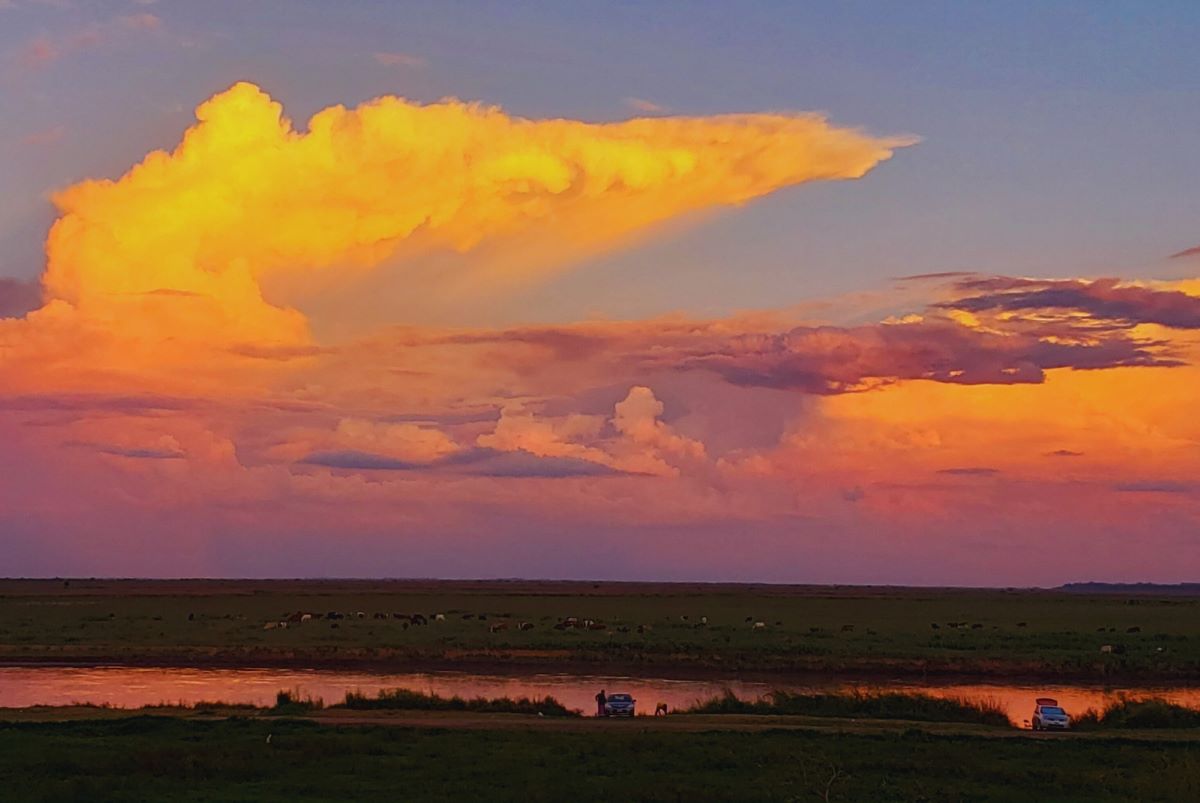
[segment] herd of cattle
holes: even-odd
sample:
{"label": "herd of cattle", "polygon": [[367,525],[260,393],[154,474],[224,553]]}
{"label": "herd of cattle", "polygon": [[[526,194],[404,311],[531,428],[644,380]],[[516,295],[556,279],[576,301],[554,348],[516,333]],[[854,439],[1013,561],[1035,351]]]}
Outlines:
{"label": "herd of cattle", "polygon": [[[367,619],[396,621],[405,629],[447,621],[447,614],[441,613],[422,614],[392,613],[354,611],[345,613],[332,611],[326,613],[299,611],[286,614],[280,619],[268,621],[263,626],[264,630],[285,629],[314,621],[329,621],[331,628],[337,628],[339,621],[347,619]],[[623,624],[611,626],[600,620],[570,616],[559,619],[552,627],[558,631],[574,630],[645,634],[653,629],[652,625],[646,624],[629,625]],[[487,613],[463,613],[458,616],[463,620],[475,620],[488,623],[489,632],[496,633],[512,629],[523,631],[533,630],[536,626],[530,621],[512,621],[510,614],[493,614],[490,621]],[[931,629],[981,630],[984,624],[961,621],[929,624]],[[686,614],[677,618],[681,624],[697,628],[705,628],[710,623],[706,615],[693,620]],[[767,630],[769,623],[748,615],[743,621],[753,631]],[[856,628],[854,624],[843,624],[840,629],[842,633],[853,633]],[[1121,647],[1105,645],[1102,652],[1124,652]],[[819,627],[810,627],[810,634],[823,634],[826,629]],[[1126,628],[1128,634],[1141,633],[1140,626]],[[1100,627],[1097,632],[1116,632],[1115,628]],[[1026,629],[1028,622],[1018,622],[1015,627]],[[878,635],[874,629],[866,629],[867,635]],[[783,622],[776,619],[773,626],[781,627]]]}
{"label": "herd of cattle", "polygon": [[[317,621],[328,621],[332,628],[337,628],[339,621],[347,619],[365,619],[397,621],[404,630],[414,626],[422,626],[446,621],[447,615],[443,613],[416,614],[375,612],[368,615],[365,611],[342,612],[332,611],[324,613],[308,611],[297,611],[285,614],[281,619],[264,622],[263,630],[285,629]],[[572,616],[559,619],[552,627],[557,631],[578,630],[644,634],[654,629],[650,624],[627,625],[622,624],[611,627],[603,621]],[[462,613],[460,619],[488,622],[489,632],[496,633],[512,628],[522,631],[533,630],[535,626],[532,622],[524,621],[513,622],[507,614],[494,615],[489,623],[489,614]],[[701,616],[692,623],[688,615],[681,615],[678,620],[695,628],[708,627],[708,616]],[[768,624],[753,617],[746,617],[745,622],[754,630],[764,630]],[[776,626],[782,626],[782,621],[775,621]]]}

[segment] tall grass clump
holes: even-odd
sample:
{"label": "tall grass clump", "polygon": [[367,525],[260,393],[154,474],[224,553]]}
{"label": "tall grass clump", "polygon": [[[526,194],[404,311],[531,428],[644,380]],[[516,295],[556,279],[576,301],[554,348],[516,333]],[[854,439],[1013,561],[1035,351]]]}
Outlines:
{"label": "tall grass clump", "polygon": [[216,700],[201,700],[189,703],[181,701],[172,703],[163,701],[158,703],[142,706],[143,710],[155,711],[160,710],[179,710],[199,712],[207,712],[227,710],[236,710],[241,711],[258,710],[259,707],[251,703],[232,703]]}
{"label": "tall grass clump", "polygon": [[1108,728],[1121,729],[1157,729],[1200,728],[1200,710],[1176,704],[1157,698],[1144,699],[1122,699],[1109,705],[1101,712],[1091,709],[1071,719],[1073,727],[1084,730]]}
{"label": "tall grass clump", "polygon": [[299,690],[279,690],[276,695],[276,700],[273,710],[278,713],[303,713],[318,710],[324,707],[323,701],[319,698],[315,698],[306,695],[302,697]]}
{"label": "tall grass clump", "polygon": [[942,698],[921,694],[867,692],[855,690],[850,692],[806,694],[776,691],[754,701],[740,699],[730,691],[686,709],[684,713],[715,714],[802,715],[818,717],[853,717],[940,722],[956,722],[1004,726],[1012,725],[1004,706],[995,700],[972,700],[961,698]]}
{"label": "tall grass clump", "polygon": [[578,716],[579,712],[568,709],[552,696],[531,699],[526,697],[514,698],[504,697],[491,699],[480,697],[468,699],[457,696],[446,698],[433,693],[426,693],[405,689],[383,689],[374,698],[360,692],[348,692],[341,706],[349,709],[360,710],[409,710],[464,711],[487,713],[503,713],[536,714],[561,717]]}

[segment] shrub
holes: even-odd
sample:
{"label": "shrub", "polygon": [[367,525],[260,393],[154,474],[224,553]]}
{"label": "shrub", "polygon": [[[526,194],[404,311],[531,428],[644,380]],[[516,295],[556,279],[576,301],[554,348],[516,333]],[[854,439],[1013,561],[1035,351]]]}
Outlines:
{"label": "shrub", "polygon": [[553,697],[549,696],[539,699],[502,697],[491,699],[482,697],[467,699],[457,696],[446,698],[436,694],[419,692],[406,689],[383,689],[374,698],[359,692],[348,692],[341,706],[357,710],[423,710],[466,711],[492,713],[540,714],[546,716],[578,716],[579,712],[568,709]]}
{"label": "shrub", "polygon": [[805,694],[777,691],[755,701],[742,700],[727,690],[724,695],[696,704],[684,713],[728,714],[803,715],[822,717],[856,717],[943,722],[961,722],[1003,726],[1011,725],[1004,706],[995,700],[970,700],[959,698],[942,698],[919,694],[893,693],[875,693],[856,690],[843,693]]}
{"label": "shrub", "polygon": [[323,700],[309,696],[301,697],[299,690],[281,690],[276,693],[275,711],[281,713],[303,713],[323,708]]}
{"label": "shrub", "polygon": [[1176,704],[1161,699],[1151,698],[1147,699],[1122,699],[1108,705],[1102,713],[1091,709],[1072,719],[1073,726],[1083,730],[1104,728],[1127,729],[1145,728],[1150,729],[1183,728],[1200,728],[1200,710]]}

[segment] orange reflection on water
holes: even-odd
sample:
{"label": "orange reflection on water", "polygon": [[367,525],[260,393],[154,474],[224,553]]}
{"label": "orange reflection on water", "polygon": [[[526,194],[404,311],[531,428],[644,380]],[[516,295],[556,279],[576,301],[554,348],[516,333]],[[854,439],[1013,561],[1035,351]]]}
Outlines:
{"label": "orange reflection on water", "polygon": [[642,713],[651,713],[660,701],[675,710],[728,691],[751,700],[775,690],[798,692],[822,692],[858,689],[869,691],[896,691],[999,702],[1015,724],[1021,725],[1031,714],[1036,696],[1054,697],[1072,715],[1090,708],[1101,709],[1123,697],[1156,697],[1200,709],[1200,687],[1118,687],[977,683],[922,684],[894,682],[858,683],[774,680],[630,678],[626,676],[545,674],[506,675],[441,672],[387,674],[323,670],[88,667],[0,667],[0,708],[87,703],[129,708],[164,703],[192,703],[208,701],[270,705],[280,689],[296,690],[331,704],[341,701],[348,690],[374,694],[384,688],[402,688],[444,696],[479,697],[539,697],[551,695],[570,708],[591,713],[597,690],[632,693]]}

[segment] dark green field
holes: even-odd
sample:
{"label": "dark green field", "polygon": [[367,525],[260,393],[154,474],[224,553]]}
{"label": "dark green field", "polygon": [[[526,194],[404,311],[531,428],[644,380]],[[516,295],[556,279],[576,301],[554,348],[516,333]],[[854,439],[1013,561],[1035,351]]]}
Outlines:
{"label": "dark green field", "polygon": [[[472,665],[509,663],[722,670],[804,670],[900,674],[956,673],[995,677],[1025,676],[1138,681],[1200,678],[1200,597],[1140,595],[1088,595],[1063,592],[814,587],[503,582],[337,581],[0,581],[0,661],[70,660],[191,665]],[[319,614],[314,620],[265,631],[264,626],[301,611]],[[566,617],[593,620],[604,629],[554,629]],[[430,624],[408,626],[394,615],[420,613]]]}
{"label": "dark green field", "polygon": [[967,734],[941,735],[909,727],[871,733],[824,730],[694,731],[657,730],[628,723],[613,729],[576,720],[573,731],[527,727],[463,729],[368,725],[331,726],[299,721],[224,720],[207,722],[164,717],[136,717],[116,720],[0,724],[0,786],[24,801],[420,801],[504,800],[1005,801],[1187,801],[1200,799],[1200,741],[1007,737]]}

